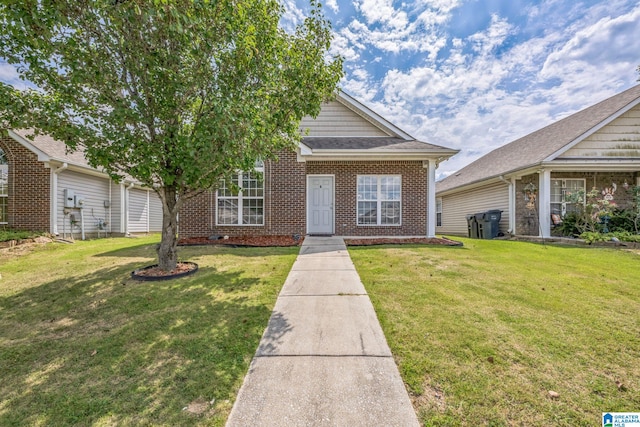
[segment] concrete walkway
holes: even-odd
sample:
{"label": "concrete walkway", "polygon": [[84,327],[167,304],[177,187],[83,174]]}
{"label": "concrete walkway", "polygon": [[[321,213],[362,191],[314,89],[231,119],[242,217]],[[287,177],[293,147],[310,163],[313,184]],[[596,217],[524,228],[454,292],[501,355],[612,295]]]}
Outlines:
{"label": "concrete walkway", "polygon": [[419,426],[418,421],[368,296],[352,263],[343,240],[336,237],[306,237],[303,245],[277,300],[273,312],[227,423],[228,427],[241,426]]}

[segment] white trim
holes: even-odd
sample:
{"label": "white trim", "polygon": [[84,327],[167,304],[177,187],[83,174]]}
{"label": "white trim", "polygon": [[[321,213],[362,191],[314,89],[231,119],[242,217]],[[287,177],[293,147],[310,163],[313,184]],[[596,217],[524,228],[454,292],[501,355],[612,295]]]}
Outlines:
{"label": "white trim", "polygon": [[436,233],[436,159],[429,159],[427,171],[427,222],[426,226],[427,234],[429,238],[435,237]]}
{"label": "white trim", "polygon": [[538,219],[540,228],[539,232],[542,238],[546,238],[551,237],[551,233],[550,191],[550,182],[551,170],[547,169],[543,169],[540,173],[539,178],[539,200],[538,202],[539,206]]}
{"label": "white trim", "polygon": [[[244,174],[249,173],[253,174],[257,172],[253,170],[248,172],[238,171],[237,176],[240,190],[236,196],[224,196],[220,197],[219,194],[220,189],[215,191],[215,225],[222,227],[264,227],[265,225],[266,204],[265,191],[265,185],[264,174],[258,171],[257,173],[263,175],[262,184],[262,197],[253,197],[247,196],[246,199],[243,195],[243,190],[242,183]],[[218,202],[220,199],[227,200],[237,200],[238,204],[237,206],[238,212],[238,223],[228,224],[230,223],[219,223],[218,208]],[[243,214],[243,200],[262,200],[262,222],[253,224],[245,224],[242,222]]]}
{"label": "white trim", "polygon": [[305,229],[307,234],[311,233],[309,229],[310,219],[310,193],[309,195],[310,187],[309,183],[311,178],[315,178],[330,177],[332,183],[331,194],[331,198],[332,198],[330,207],[331,211],[331,224],[332,231],[328,234],[334,235],[336,230],[335,223],[335,196],[336,198],[335,189],[335,174],[307,174],[306,177],[305,206],[306,204],[306,225]]}
{"label": "white trim", "polygon": [[[357,227],[390,227],[394,228],[402,226],[402,218],[403,214],[402,205],[402,174],[358,174],[356,177],[356,202],[355,223]],[[381,190],[379,178],[383,177],[398,177],[400,180],[400,200],[391,200],[379,198]],[[358,182],[360,177],[376,177],[376,186],[377,196],[375,200],[358,200]],[[381,206],[382,202],[398,202],[400,206],[400,222],[396,224],[383,224],[380,222],[382,218],[381,211]],[[358,204],[360,201],[367,202],[376,202],[376,224],[360,224],[358,220],[359,212]]]}

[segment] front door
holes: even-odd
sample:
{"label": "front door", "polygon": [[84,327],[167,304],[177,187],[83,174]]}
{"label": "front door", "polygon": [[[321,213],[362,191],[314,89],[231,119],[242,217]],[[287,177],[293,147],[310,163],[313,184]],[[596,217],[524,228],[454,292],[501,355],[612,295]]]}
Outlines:
{"label": "front door", "polygon": [[309,175],[307,178],[307,234],[325,234],[329,235],[334,234],[334,176],[319,176]]}

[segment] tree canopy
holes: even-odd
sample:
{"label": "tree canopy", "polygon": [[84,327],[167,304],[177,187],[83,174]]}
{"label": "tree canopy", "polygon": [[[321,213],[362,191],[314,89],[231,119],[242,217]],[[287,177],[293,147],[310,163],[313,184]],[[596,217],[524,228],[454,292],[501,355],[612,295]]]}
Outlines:
{"label": "tree canopy", "polygon": [[18,91],[4,85],[0,90],[3,96],[2,117],[14,125],[29,127],[63,141],[72,149],[82,148],[91,166],[102,168],[116,180],[131,177],[154,189],[163,201],[164,225],[159,254],[161,268],[175,268],[177,214],[184,201],[204,190],[214,189],[219,181],[234,171],[251,169],[256,160],[273,158],[279,150],[295,147],[300,138],[299,123],[304,116],[318,114],[322,103],[334,94],[342,74],[342,58],[328,56],[331,39],[330,23],[323,17],[320,4],[312,0],[307,18],[294,29],[287,31],[280,26],[284,8],[277,0],[13,0],[0,4],[0,54],[4,60],[16,66],[21,77],[36,85],[35,89]]}

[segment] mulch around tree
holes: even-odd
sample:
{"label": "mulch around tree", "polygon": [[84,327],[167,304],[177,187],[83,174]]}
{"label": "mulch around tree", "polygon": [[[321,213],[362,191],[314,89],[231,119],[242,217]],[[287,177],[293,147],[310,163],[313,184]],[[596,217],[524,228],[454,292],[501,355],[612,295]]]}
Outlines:
{"label": "mulch around tree", "polygon": [[[229,236],[227,239],[222,236],[200,237],[181,239],[178,244],[181,246],[200,245],[219,245],[239,247],[273,247],[300,246],[304,240],[304,237],[296,235],[290,236]],[[363,246],[393,244],[422,244],[431,245],[462,246],[462,243],[446,238],[362,238],[360,239],[345,239],[345,243],[349,246]]]}

